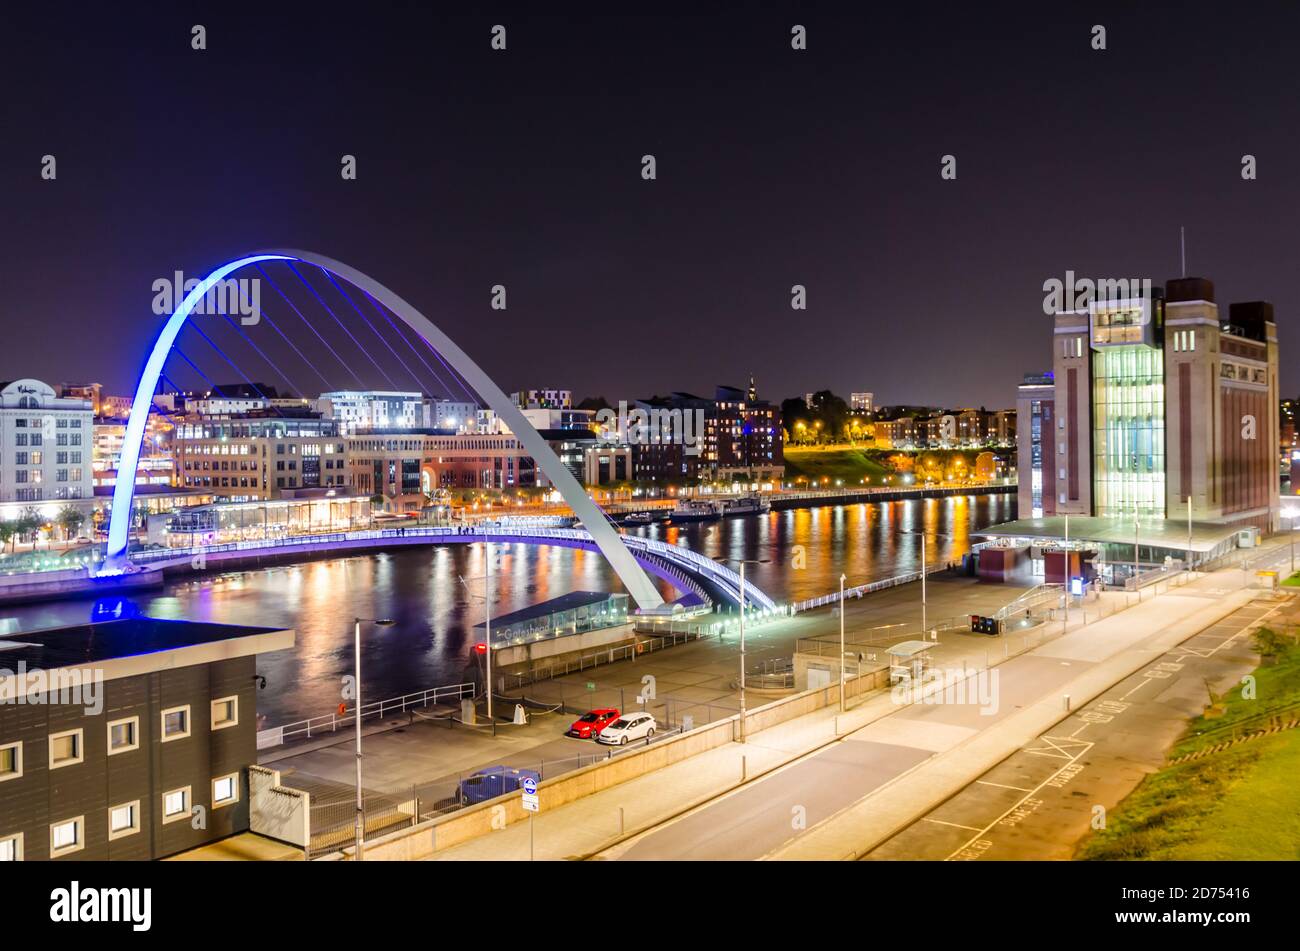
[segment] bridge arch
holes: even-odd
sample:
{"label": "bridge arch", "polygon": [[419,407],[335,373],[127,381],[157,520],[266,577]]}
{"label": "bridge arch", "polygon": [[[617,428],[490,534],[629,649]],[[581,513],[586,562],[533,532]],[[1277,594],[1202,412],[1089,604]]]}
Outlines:
{"label": "bridge arch", "polygon": [[486,402],[522,444],[583,524],[640,609],[650,610],[664,605],[661,594],[594,501],[518,408],[496,384],[455,342],[399,295],[367,275],[339,261],[309,251],[278,249],[259,252],[216,268],[186,295],[164,326],[150,352],[136,390],[126,430],[111,509],[105,567],[101,573],[121,573],[129,567],[128,548],[136,472],[147,419],[166,358],[190,313],[211,287],[243,267],[267,261],[301,262],[323,268],[373,296],[430,344]]}

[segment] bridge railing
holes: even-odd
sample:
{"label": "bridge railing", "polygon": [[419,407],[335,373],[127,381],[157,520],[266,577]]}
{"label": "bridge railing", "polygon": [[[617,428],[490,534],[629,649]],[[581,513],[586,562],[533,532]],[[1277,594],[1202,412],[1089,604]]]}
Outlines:
{"label": "bridge railing", "polygon": [[[484,526],[415,526],[302,535],[284,535],[269,539],[246,540],[213,545],[134,550],[129,557],[136,562],[170,561],[224,553],[300,548],[360,541],[407,538],[483,538],[489,541],[549,539],[594,545],[589,533],[582,529],[532,526],[493,525]],[[697,553],[688,548],[634,535],[627,535],[620,538],[631,551],[658,555],[668,561],[704,574],[733,598],[737,598],[739,577],[730,567]],[[757,607],[771,609],[776,607],[775,602],[755,586],[747,585],[746,600]]]}

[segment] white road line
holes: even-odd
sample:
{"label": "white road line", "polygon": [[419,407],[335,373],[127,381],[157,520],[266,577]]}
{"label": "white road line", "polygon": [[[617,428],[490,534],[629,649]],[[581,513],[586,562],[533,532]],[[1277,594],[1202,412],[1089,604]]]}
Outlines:
{"label": "white road line", "polygon": [[1071,736],[1072,737],[1076,736],[1089,726],[1089,723],[1086,722],[1080,726]]}
{"label": "white road line", "polygon": [[962,829],[969,831],[978,832],[982,831],[974,827],[968,826],[925,817],[923,821],[929,822]]}
{"label": "white road line", "polygon": [[1143,678],[1142,680],[1126,693],[1125,693],[1121,699],[1127,700],[1129,696],[1130,696],[1150,681],[1148,678]]}
{"label": "white road line", "polygon": [[1032,792],[1032,790],[1022,787],[982,780],[976,780],[976,783],[991,786],[1025,792]]}
{"label": "white road line", "polygon": [[1086,753],[1094,744],[1090,742],[1081,746],[1077,754],[1067,763],[1058,769],[999,816],[995,820],[976,832],[976,834],[947,856],[946,861],[952,860],[954,856],[968,848],[975,842],[980,839],[1009,815],[1016,811],[1027,800],[1057,777],[1062,772]]}

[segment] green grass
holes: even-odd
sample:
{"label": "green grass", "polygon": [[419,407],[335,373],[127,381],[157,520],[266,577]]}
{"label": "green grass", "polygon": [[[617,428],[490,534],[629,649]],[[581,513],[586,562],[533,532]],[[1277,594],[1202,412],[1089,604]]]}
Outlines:
{"label": "green grass", "polygon": [[839,480],[846,486],[858,486],[862,478],[871,478],[871,484],[880,484],[880,478],[891,473],[891,469],[861,450],[849,448],[840,448],[824,450],[787,447],[783,450],[786,469],[784,479],[789,483],[800,477],[819,484],[823,478],[829,478],[831,487]]}
{"label": "green grass", "polygon": [[1300,572],[1296,572],[1282,581],[1282,586],[1300,587]]}
{"label": "green grass", "polygon": [[[1107,828],[1084,840],[1075,857],[1090,860],[1295,860],[1300,852],[1300,728],[1242,743],[1200,759],[1164,768],[1148,777],[1107,817]],[[1170,752],[1170,758],[1209,748],[1233,735],[1233,728],[1250,729],[1260,725],[1259,716],[1300,703],[1300,650],[1292,645],[1281,647],[1276,664],[1256,669],[1256,699],[1242,699],[1240,685],[1222,700],[1222,715],[1196,718]]]}

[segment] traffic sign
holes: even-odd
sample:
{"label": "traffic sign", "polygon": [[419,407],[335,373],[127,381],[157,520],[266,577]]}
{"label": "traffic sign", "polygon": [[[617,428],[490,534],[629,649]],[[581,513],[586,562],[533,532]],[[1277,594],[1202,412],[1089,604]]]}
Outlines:
{"label": "traffic sign", "polygon": [[534,794],[523,793],[522,798],[522,805],[525,810],[531,812],[540,812],[539,798]]}
{"label": "traffic sign", "polygon": [[537,791],[537,785],[536,780],[531,777],[526,777],[521,780],[521,786],[524,794],[530,796],[535,796]]}

